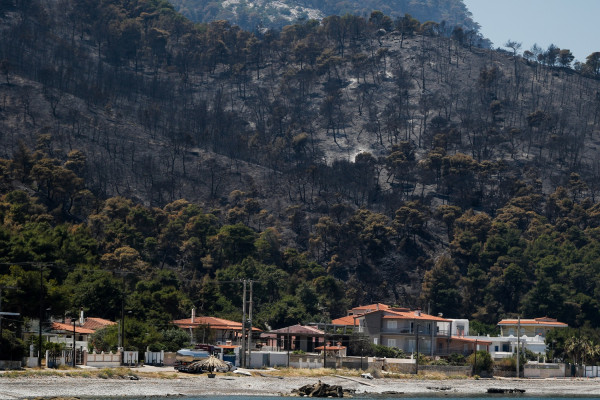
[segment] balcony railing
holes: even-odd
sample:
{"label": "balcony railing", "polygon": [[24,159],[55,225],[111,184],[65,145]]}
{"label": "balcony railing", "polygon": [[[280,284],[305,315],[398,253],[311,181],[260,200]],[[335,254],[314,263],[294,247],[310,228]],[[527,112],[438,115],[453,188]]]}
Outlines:
{"label": "balcony railing", "polygon": [[[384,334],[394,334],[411,335],[415,335],[416,333],[414,329],[406,328],[382,328],[381,333]],[[446,330],[439,330],[434,332],[434,336],[438,337],[442,336],[446,337],[450,335],[450,331]],[[421,329],[418,334],[421,336],[431,336],[432,330],[429,329],[425,330]]]}

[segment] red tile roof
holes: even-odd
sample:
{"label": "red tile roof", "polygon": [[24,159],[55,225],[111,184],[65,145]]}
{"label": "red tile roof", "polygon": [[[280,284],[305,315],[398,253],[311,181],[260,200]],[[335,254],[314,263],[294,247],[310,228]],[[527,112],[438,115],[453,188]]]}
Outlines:
{"label": "red tile roof", "polygon": [[[242,326],[241,322],[237,322],[214,317],[196,316],[193,323],[190,318],[177,320],[171,322],[179,327],[185,329],[192,328],[196,328],[202,326],[207,326],[212,329],[229,330],[242,331]],[[255,331],[261,331],[260,329],[253,327],[252,330]]]}
{"label": "red tile roof", "polygon": [[85,319],[85,323],[82,326],[83,328],[90,329],[94,331],[104,328],[108,326],[116,325],[117,323],[106,319],[93,317],[89,317]]}
{"label": "red tile roof", "polygon": [[[66,333],[72,333],[73,331],[73,325],[71,324],[61,323],[57,322],[53,322],[52,324],[52,328],[51,329],[55,331],[66,331]],[[75,333],[82,334],[93,334],[94,330],[83,328],[84,327],[75,326]]]}
{"label": "red tile roof", "polygon": [[[569,327],[566,323],[559,322],[555,319],[547,317],[539,317],[541,318],[527,319],[520,319],[520,326],[535,326],[558,327]],[[516,319],[503,319],[497,324],[504,326],[510,326],[519,324],[519,321]]]}

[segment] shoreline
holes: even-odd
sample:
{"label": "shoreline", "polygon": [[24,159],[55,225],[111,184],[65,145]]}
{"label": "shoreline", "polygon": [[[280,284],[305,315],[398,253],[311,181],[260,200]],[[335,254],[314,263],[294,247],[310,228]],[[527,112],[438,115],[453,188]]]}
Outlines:
{"label": "shoreline", "polygon": [[[115,377],[110,378],[92,377],[73,377],[66,374],[41,375],[26,375],[18,377],[0,376],[0,400],[8,400],[40,397],[119,398],[159,397],[256,396],[292,396],[291,391],[304,385],[317,383],[319,380],[330,385],[338,385],[356,391],[354,397],[371,396],[380,396],[395,397],[389,392],[396,392],[398,396],[459,397],[487,396],[487,388],[512,389],[524,389],[525,393],[518,397],[600,397],[600,378],[578,378],[527,379],[507,378],[477,379],[406,379],[391,378],[369,379],[336,375],[320,376],[270,376],[266,370],[250,370],[254,376],[246,376],[234,374],[219,374],[213,379],[207,378],[207,374],[193,375],[174,372],[171,368],[143,367],[131,369],[132,373],[140,372],[139,381]],[[169,377],[144,377],[142,373],[148,373],[148,368],[153,368],[149,371],[169,373]]]}

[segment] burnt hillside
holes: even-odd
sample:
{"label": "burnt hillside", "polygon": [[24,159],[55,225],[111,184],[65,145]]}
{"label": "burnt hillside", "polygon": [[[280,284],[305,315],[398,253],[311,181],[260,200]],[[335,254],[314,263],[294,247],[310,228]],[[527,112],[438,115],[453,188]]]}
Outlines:
{"label": "burnt hillside", "polygon": [[[348,302],[378,300],[427,306],[492,320],[499,313],[517,312],[544,277],[537,262],[545,257],[523,251],[543,234],[559,232],[576,236],[552,240],[572,242],[577,249],[595,242],[594,208],[600,185],[597,157],[600,116],[600,83],[593,59],[572,69],[549,51],[528,58],[477,48],[474,35],[459,29],[445,33],[438,24],[405,17],[395,24],[385,15],[329,17],[255,35],[223,21],[196,25],[175,12],[167,1],[60,1],[1,2],[0,156],[15,161],[25,148],[64,163],[75,149],[86,157],[79,173],[90,193],[99,200],[118,195],[155,208],[183,198],[212,210],[225,223],[241,222],[260,232],[268,225],[279,231],[282,248],[295,248],[352,288]],[[39,177],[32,182],[35,195],[54,207],[62,207],[64,220],[86,222],[90,210],[71,208]],[[487,299],[486,286],[495,279],[513,284]],[[11,189],[24,186],[12,170],[5,171]],[[179,265],[177,254],[163,259],[161,265]],[[589,263],[582,254],[571,263]],[[444,304],[441,298],[455,298],[455,304]]]}

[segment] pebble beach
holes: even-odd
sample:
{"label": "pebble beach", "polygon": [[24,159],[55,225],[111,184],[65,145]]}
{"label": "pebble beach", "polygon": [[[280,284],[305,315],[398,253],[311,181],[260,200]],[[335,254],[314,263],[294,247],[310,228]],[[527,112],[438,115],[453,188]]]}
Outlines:
{"label": "pebble beach", "polygon": [[0,399],[18,399],[42,397],[117,398],[162,397],[181,396],[185,397],[214,396],[291,396],[293,390],[307,384],[313,384],[319,381],[332,385],[340,385],[345,389],[356,390],[355,397],[368,397],[369,395],[396,394],[423,396],[465,397],[483,395],[487,393],[488,388],[513,389],[523,389],[526,397],[600,397],[600,380],[584,378],[560,379],[510,379],[506,378],[488,379],[396,379],[392,378],[368,379],[357,377],[344,377],[336,375],[319,377],[279,377],[252,370],[252,376],[232,374],[219,374],[214,378],[208,378],[206,374],[194,375],[175,373],[168,378],[148,378],[140,376],[138,380],[132,380],[125,378],[89,378],[54,375],[50,376],[24,376],[18,377],[0,376]]}

